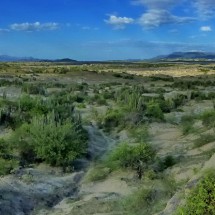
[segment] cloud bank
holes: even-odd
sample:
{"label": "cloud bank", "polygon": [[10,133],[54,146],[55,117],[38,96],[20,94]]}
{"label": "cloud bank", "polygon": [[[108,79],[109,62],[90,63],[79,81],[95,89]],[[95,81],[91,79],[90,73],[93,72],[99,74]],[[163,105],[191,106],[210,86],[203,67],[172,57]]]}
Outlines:
{"label": "cloud bank", "polygon": [[15,23],[11,25],[10,24],[10,28],[11,30],[20,31],[25,31],[29,32],[38,31],[46,31],[55,30],[59,28],[59,24],[54,22],[44,23],[37,22],[33,23],[29,23],[27,22],[25,23]]}
{"label": "cloud bank", "polygon": [[[142,7],[144,12],[140,16],[139,18],[126,17],[117,17],[113,15],[110,15],[109,20],[104,20],[109,24],[113,26],[114,28],[121,29],[125,28],[127,24],[133,24],[135,23],[140,25],[145,28],[153,28],[168,24],[180,24],[193,22],[199,20],[207,20],[215,16],[215,0],[195,0],[193,1],[185,0],[134,0],[130,2],[134,5]],[[190,5],[195,15],[190,17],[187,17],[183,15],[179,16],[173,13],[174,9],[180,6],[185,3]]]}

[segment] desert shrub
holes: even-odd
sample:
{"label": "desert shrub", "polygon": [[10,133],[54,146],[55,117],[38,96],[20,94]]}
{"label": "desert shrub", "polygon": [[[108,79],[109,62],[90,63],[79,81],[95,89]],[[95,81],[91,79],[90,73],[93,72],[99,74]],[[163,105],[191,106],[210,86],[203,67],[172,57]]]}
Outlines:
{"label": "desert shrub", "polygon": [[215,214],[215,185],[215,177],[214,170],[210,172],[205,174],[205,175],[191,192],[187,198],[186,201],[185,205],[179,208],[176,214],[179,215],[185,215],[183,214],[190,215],[194,215],[192,214],[199,215],[210,215]]}
{"label": "desert shrub", "polygon": [[19,104],[21,111],[30,111],[35,107],[37,102],[36,101],[36,100],[32,98],[28,95],[23,95],[19,100]]}
{"label": "desert shrub", "polygon": [[191,99],[194,99],[198,101],[205,100],[208,98],[205,93],[204,93],[200,91],[192,91],[191,94]]}
{"label": "desert shrub", "polygon": [[190,133],[195,131],[194,127],[193,126],[195,118],[195,116],[191,115],[185,115],[181,118],[181,122],[182,132],[185,136],[186,135]]}
{"label": "desert shrub", "polygon": [[121,125],[122,120],[124,115],[123,110],[119,109],[109,109],[106,114],[102,120],[102,125],[108,130],[110,129],[118,126]]}
{"label": "desert shrub", "polygon": [[180,94],[181,95],[177,95],[175,98],[174,97],[172,101],[173,101],[175,109],[176,108],[177,108],[183,105],[184,105],[187,100],[188,99],[186,95]]}
{"label": "desert shrub", "polygon": [[145,143],[141,143],[137,145],[130,145],[126,143],[123,143],[118,146],[109,156],[107,160],[107,166],[112,169],[125,168],[131,168],[138,171],[138,175],[141,174],[141,176],[144,169],[145,169],[147,164],[151,162],[154,158],[155,153],[151,146]]}
{"label": "desert shrub", "polygon": [[17,161],[13,159],[4,159],[0,157],[0,176],[5,175],[10,173],[11,171],[12,170],[18,166],[18,161]]}
{"label": "desert shrub", "polygon": [[92,99],[93,103],[94,102],[96,101],[97,104],[100,105],[107,105],[107,102],[103,95],[95,95]]}
{"label": "desert shrub", "polygon": [[122,74],[118,73],[114,73],[113,76],[118,78],[122,78],[124,76]]}
{"label": "desert shrub", "polygon": [[139,127],[135,126],[131,127],[129,131],[130,131],[130,137],[132,138],[136,138],[134,139],[138,142],[145,142],[148,138],[149,137],[148,126],[143,124],[144,125],[137,126]]}
{"label": "desert shrub", "polygon": [[127,74],[122,77],[125,79],[130,79],[130,80],[134,79],[134,75],[130,74]]}
{"label": "desert shrub", "polygon": [[209,92],[208,95],[208,99],[215,99],[215,92]]}
{"label": "desert shrub", "polygon": [[18,160],[16,160],[12,154],[12,148],[8,141],[3,140],[5,139],[0,139],[0,176],[3,175],[9,174],[11,170],[18,166]]}
{"label": "desert shrub", "polygon": [[162,96],[160,96],[159,99],[155,100],[158,102],[161,109],[163,113],[170,113],[175,107],[174,101],[173,101],[169,99],[165,100],[166,99]]}
{"label": "desert shrub", "polygon": [[117,78],[130,79],[134,79],[134,75],[123,73],[114,73],[113,76]]}
{"label": "desert shrub", "polygon": [[109,99],[113,99],[113,92],[105,91],[103,93],[103,97],[105,100]]}
{"label": "desert shrub", "polygon": [[214,128],[215,126],[215,111],[213,110],[211,111],[207,111],[203,113],[200,117],[202,120],[203,125],[210,128]]}
{"label": "desert shrub", "polygon": [[204,145],[212,142],[215,141],[215,135],[213,134],[204,134],[200,135],[200,137],[194,141],[195,148],[196,147],[200,147]]}
{"label": "desert shrub", "polygon": [[9,160],[12,156],[12,148],[11,144],[7,141],[3,139],[0,139],[0,157],[8,159],[6,158],[9,158]]}
{"label": "desert shrub", "polygon": [[98,165],[96,166],[89,171],[86,176],[86,181],[88,182],[92,182],[99,181],[104,179],[109,175],[111,171],[110,168],[108,168],[102,165]]}
{"label": "desert shrub", "polygon": [[147,102],[145,115],[148,117],[156,119],[162,120],[164,119],[164,115],[158,103],[152,100],[152,102],[151,100],[148,104]]}
{"label": "desert shrub", "polygon": [[195,89],[196,87],[194,86],[198,84],[197,83],[193,83],[193,81],[185,80],[178,80],[174,82],[171,87],[173,88],[177,88],[183,90],[191,89]]}
{"label": "desert shrub", "polygon": [[156,190],[152,188],[150,189],[139,188],[138,191],[135,192],[124,200],[123,204],[125,212],[126,211],[131,213],[129,214],[135,215],[139,215],[143,214],[143,211],[147,214],[151,212],[151,208],[154,203],[155,205],[156,199]]}
{"label": "desert shrub", "polygon": [[53,114],[46,116],[34,117],[29,124],[23,124],[19,130],[15,134],[13,138],[16,143],[19,152],[23,159],[27,159],[28,162],[32,162],[32,160],[40,159],[54,166],[68,166],[75,158],[79,157],[84,154],[87,146],[87,138],[86,133],[79,124],[70,121],[70,120],[58,122]]}
{"label": "desert shrub", "polygon": [[63,67],[59,70],[59,74],[66,74],[70,72],[70,68]]}
{"label": "desert shrub", "polygon": [[22,90],[24,93],[36,95],[46,95],[46,91],[44,87],[45,86],[40,85],[26,84],[24,86],[23,84]]}
{"label": "desert shrub", "polygon": [[53,106],[49,103],[49,100],[44,100],[40,97],[31,97],[28,95],[23,95],[18,101],[18,111],[23,112],[27,112],[33,116],[33,115],[38,114],[47,114]]}
{"label": "desert shrub", "polygon": [[[160,186],[158,187],[157,188],[153,181],[150,181],[150,185],[149,183],[148,186],[141,186],[135,191],[130,195],[125,198],[122,203],[123,209],[125,213],[123,214],[133,215],[152,214],[156,214],[164,209],[170,197],[172,196],[176,189],[176,183],[173,178],[167,177],[160,181]],[[159,189],[161,185],[165,189]]]}
{"label": "desert shrub", "polygon": [[132,86],[131,88],[125,87],[123,88],[117,92],[116,91],[115,97],[117,102],[120,106],[124,106],[127,110],[129,112],[137,112],[141,113],[145,110],[146,106],[144,97],[141,95],[146,92],[145,88],[142,86]]}
{"label": "desert shrub", "polygon": [[[151,81],[162,81],[173,82],[174,80],[175,79],[171,76],[165,75],[155,75],[150,77]],[[157,67],[156,65],[155,67]]]}
{"label": "desert shrub", "polygon": [[176,160],[173,156],[169,155],[168,155],[163,158],[161,158],[157,160],[157,165],[156,170],[161,172],[170,167],[171,167],[176,164],[177,161]]}

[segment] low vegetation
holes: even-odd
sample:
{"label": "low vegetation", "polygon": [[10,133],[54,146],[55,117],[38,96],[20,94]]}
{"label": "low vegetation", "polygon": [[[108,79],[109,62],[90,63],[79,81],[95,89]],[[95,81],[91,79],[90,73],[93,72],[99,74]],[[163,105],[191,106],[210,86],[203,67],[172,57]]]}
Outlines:
{"label": "low vegetation", "polygon": [[[29,63],[21,64],[0,63],[0,129],[0,176],[24,171],[30,167],[35,168],[44,163],[54,172],[60,169],[67,173],[73,171],[78,162],[87,162],[91,164],[86,172],[85,183],[92,182],[93,187],[103,183],[119,175],[119,181],[134,192],[126,196],[111,192],[92,199],[93,204],[89,206],[89,210],[96,213],[100,211],[110,213],[119,211],[126,215],[135,215],[165,213],[165,208],[169,200],[179,191],[183,191],[186,184],[196,173],[195,169],[200,169],[215,152],[211,143],[207,148],[202,146],[215,141],[215,93],[213,92],[215,84],[215,76],[208,74],[215,68],[204,65],[178,65],[174,63],[148,63],[138,62],[134,63],[111,62],[102,64],[70,65],[43,63],[33,64]],[[178,208],[176,215],[198,215],[215,214],[214,203],[214,182],[215,175],[210,171],[202,177],[196,186]],[[89,145],[96,135],[89,132],[94,129],[100,129],[101,135],[108,136],[112,138],[116,144],[109,147],[99,146],[94,150],[104,148],[105,154],[92,160]],[[168,74],[180,67],[187,69],[197,67],[199,76],[173,77]],[[27,175],[20,178],[23,183],[34,183],[34,175]],[[88,210],[81,211],[86,202],[79,206],[73,208],[79,214],[86,214]],[[165,70],[164,74],[156,74],[159,69]],[[81,203],[81,196],[78,202],[74,198],[71,202]],[[123,177],[129,171],[129,177]],[[142,73],[148,77],[141,77]],[[139,76],[132,74],[137,72]],[[98,204],[100,208],[96,211]]]}
{"label": "low vegetation", "polygon": [[185,215],[190,215],[197,214],[195,215],[211,214],[215,214],[215,204],[214,206],[215,198],[215,185],[214,187],[215,182],[215,178],[214,171],[209,171],[211,172],[206,173],[197,185],[190,193],[186,199],[186,203],[181,207],[178,210],[177,215],[182,215],[187,214]]}

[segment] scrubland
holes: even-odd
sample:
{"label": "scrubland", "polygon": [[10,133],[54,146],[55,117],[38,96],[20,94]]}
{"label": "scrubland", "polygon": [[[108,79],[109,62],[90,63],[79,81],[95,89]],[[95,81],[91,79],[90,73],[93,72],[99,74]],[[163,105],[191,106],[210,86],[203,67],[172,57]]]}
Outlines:
{"label": "scrubland", "polygon": [[184,63],[122,63],[71,65],[44,63],[0,63],[0,215],[20,214],[49,215],[53,214],[78,215],[96,214],[105,215],[178,215],[215,214],[215,193],[214,189],[215,181],[214,165],[215,155],[215,65],[211,64]]}

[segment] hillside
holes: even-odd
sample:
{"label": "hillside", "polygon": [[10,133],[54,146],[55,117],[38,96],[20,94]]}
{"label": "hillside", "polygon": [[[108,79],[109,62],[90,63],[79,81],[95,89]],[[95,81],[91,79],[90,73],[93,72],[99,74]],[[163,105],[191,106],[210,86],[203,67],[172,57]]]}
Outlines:
{"label": "hillside", "polygon": [[200,60],[211,61],[215,60],[215,53],[200,52],[196,51],[193,51],[189,52],[175,52],[168,55],[157,56],[151,60],[164,61],[172,61],[185,60],[190,61],[197,60],[195,61]]}

